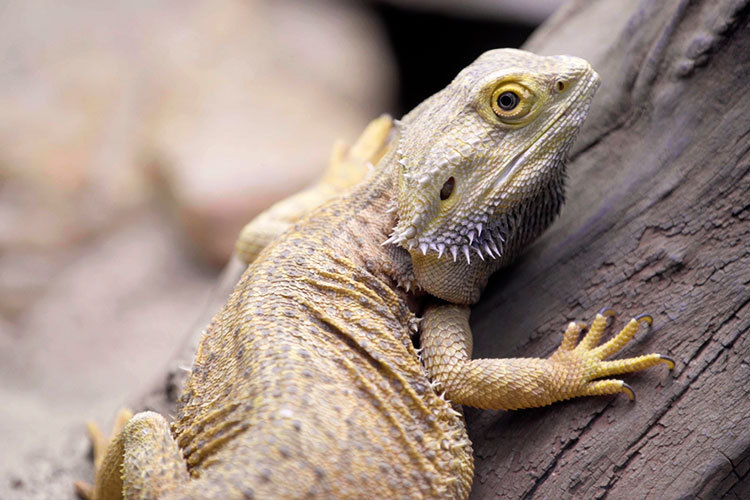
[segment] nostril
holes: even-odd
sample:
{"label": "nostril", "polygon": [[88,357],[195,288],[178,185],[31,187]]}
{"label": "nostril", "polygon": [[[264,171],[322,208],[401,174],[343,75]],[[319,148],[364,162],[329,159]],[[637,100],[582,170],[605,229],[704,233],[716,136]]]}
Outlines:
{"label": "nostril", "polygon": [[440,199],[444,201],[449,198],[453,191],[455,185],[455,181],[454,177],[450,177],[444,184],[441,189],[440,194]]}
{"label": "nostril", "polygon": [[558,92],[562,92],[566,89],[567,85],[565,81],[561,80],[558,80],[556,83],[556,88]]}

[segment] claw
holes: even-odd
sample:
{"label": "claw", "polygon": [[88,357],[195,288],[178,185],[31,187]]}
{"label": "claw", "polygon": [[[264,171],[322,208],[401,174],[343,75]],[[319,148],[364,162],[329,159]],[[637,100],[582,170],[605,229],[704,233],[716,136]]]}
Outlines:
{"label": "claw", "polygon": [[623,383],[622,387],[623,391],[622,392],[626,393],[631,401],[635,401],[636,398],[635,393],[632,387],[628,384],[624,382]]}
{"label": "claw", "polygon": [[604,307],[597,313],[607,317],[614,318],[616,314],[615,315],[615,311],[611,308],[607,307]]}
{"label": "claw", "polygon": [[667,365],[670,370],[674,370],[674,369],[676,365],[675,360],[671,357],[663,355],[659,355],[660,358],[663,363],[667,364]]}
{"label": "claw", "polygon": [[87,500],[93,500],[94,496],[94,489],[92,485],[83,481],[76,480],[74,483],[74,488],[76,496],[80,499]]}
{"label": "claw", "polygon": [[640,323],[643,322],[649,325],[652,325],[653,319],[651,315],[647,314],[641,314],[634,319]]}

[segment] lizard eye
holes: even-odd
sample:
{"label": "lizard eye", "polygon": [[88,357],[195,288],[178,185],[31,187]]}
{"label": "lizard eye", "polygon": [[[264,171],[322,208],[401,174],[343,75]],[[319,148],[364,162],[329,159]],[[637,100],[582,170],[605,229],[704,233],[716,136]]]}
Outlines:
{"label": "lizard eye", "polygon": [[490,104],[493,112],[501,121],[511,124],[521,124],[529,114],[534,106],[535,99],[534,94],[522,85],[513,82],[500,85],[492,92]]}
{"label": "lizard eye", "polygon": [[506,111],[512,111],[518,104],[520,100],[519,96],[515,93],[511,91],[505,91],[498,96],[496,101],[497,105],[501,110]]}

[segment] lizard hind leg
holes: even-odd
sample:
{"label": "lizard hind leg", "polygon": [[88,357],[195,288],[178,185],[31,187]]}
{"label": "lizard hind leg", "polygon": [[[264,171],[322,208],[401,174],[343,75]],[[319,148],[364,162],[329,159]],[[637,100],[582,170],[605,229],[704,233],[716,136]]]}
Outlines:
{"label": "lizard hind leg", "polygon": [[[121,412],[116,425],[122,425],[120,432],[116,433],[106,446],[106,451],[102,457],[96,470],[94,488],[88,488],[78,483],[75,488],[89,500],[104,500],[115,499],[142,500],[159,498],[187,484],[190,479],[182,454],[170,431],[169,425],[162,415],[152,412],[141,412],[129,419],[126,423],[122,422],[127,413]],[[95,440],[95,465],[97,461],[96,450],[97,445]]]}
{"label": "lizard hind leg", "polygon": [[[86,426],[88,435],[93,451],[94,474],[97,479],[97,483],[100,482],[99,478],[104,460],[111,443],[113,443],[124,427],[133,416],[132,411],[126,408],[122,408],[118,413],[115,419],[110,435],[106,436],[95,422],[88,422]],[[75,481],[74,485],[75,491],[78,497],[85,500],[95,500],[94,486],[82,481]],[[121,481],[119,481],[120,485],[121,491]]]}

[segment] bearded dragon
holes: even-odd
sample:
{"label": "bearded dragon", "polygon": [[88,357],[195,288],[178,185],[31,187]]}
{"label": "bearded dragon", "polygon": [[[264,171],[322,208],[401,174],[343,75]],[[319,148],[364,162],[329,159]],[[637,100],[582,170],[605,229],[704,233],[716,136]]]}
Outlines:
{"label": "bearded dragon", "polygon": [[633,319],[613,338],[600,345],[608,313],[597,314],[581,342],[577,340],[586,325],[569,323],[559,348],[548,358],[471,359],[470,305],[477,301],[491,274],[511,261],[553,221],[564,201],[565,158],[587,113],[600,79],[585,60],[567,56],[545,57],[514,49],[487,51],[444,88],[397,122],[383,116],[371,124],[353,149],[336,148],[331,171],[321,184],[274,208],[246,227],[238,241],[237,253],[249,264],[229,299],[204,332],[172,424],[153,411],[121,416],[112,440],[95,439],[96,479],[93,489],[81,488],[90,498],[163,499],[208,498],[467,498],[472,484],[473,457],[460,405],[497,409],[530,408],[580,396],[634,393],[624,381],[608,377],[674,361],[658,354],[606,361],[629,341],[648,316]]}

